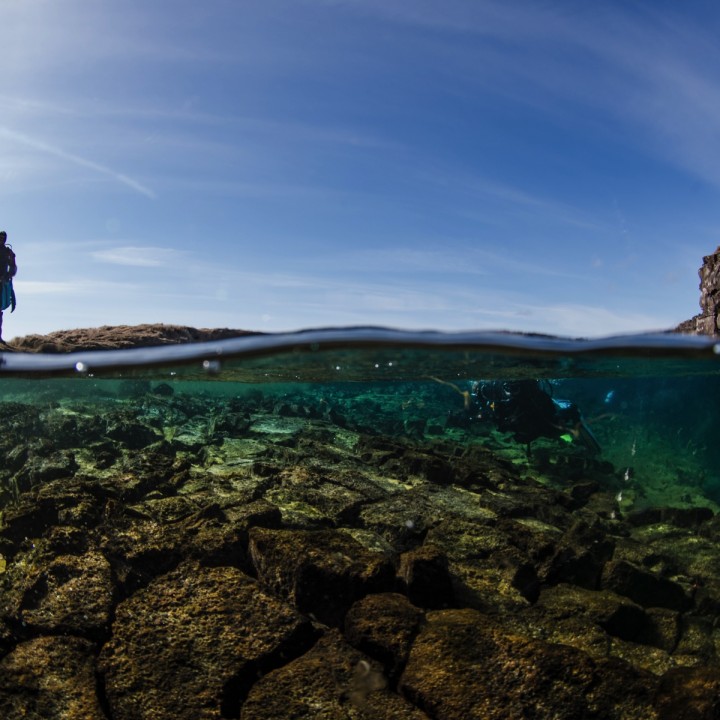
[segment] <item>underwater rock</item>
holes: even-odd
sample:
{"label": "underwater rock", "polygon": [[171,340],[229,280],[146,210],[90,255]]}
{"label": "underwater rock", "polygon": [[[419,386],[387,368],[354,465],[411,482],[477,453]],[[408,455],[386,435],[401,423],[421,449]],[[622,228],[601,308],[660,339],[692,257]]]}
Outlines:
{"label": "underwater rock", "polygon": [[625,521],[634,526],[639,526],[669,523],[681,528],[694,528],[704,523],[711,521],[715,515],[711,509],[706,507],[675,508],[671,507],[652,507],[628,513]]}
{"label": "underwater rock", "polygon": [[443,517],[442,509],[433,504],[426,489],[418,488],[395,493],[385,498],[362,507],[358,515],[358,522],[360,526],[373,531],[385,539],[398,553],[416,547],[422,543],[423,538],[430,528],[438,523]]}
{"label": "underwater rock", "polygon": [[405,666],[414,638],[424,618],[424,613],[408,601],[405,596],[395,593],[381,593],[369,595],[355,603],[351,608],[345,618],[345,637],[350,644],[374,659],[382,663],[390,680],[396,681]]}
{"label": "underwater rock", "polygon": [[400,679],[399,690],[413,703],[437,720],[466,720],[470,718],[497,720],[528,717],[567,720],[590,717],[611,720],[629,718],[653,719],[657,717],[651,704],[656,681],[652,675],[636,671],[628,664],[619,660],[593,659],[584,652],[565,645],[548,644],[506,633],[489,617],[473,609],[432,611],[426,615],[426,620],[413,644],[405,671]]}
{"label": "underwater rock", "polygon": [[539,587],[537,575],[528,555],[513,543],[513,538],[493,521],[471,522],[457,518],[451,518],[439,523],[428,532],[425,542],[437,548],[447,556],[455,601],[459,606],[470,607],[489,612],[513,612],[523,609],[536,600]]}
{"label": "underwater rock", "polygon": [[136,520],[131,522],[124,518],[114,520],[103,528],[99,541],[101,550],[111,563],[121,589],[124,594],[129,594],[146,585],[154,578],[173,569],[181,562],[183,541],[174,528],[160,524],[152,520]]}
{"label": "underwater rock", "polygon": [[0,661],[0,716],[9,720],[17,718],[42,718],[46,720],[107,720],[96,692],[95,664],[94,657],[97,648],[89,641],[76,637],[51,636],[38,638],[21,643],[8,655]]}
{"label": "underwater rock", "polygon": [[602,580],[603,587],[630,598],[643,607],[662,607],[674,610],[684,611],[690,607],[691,603],[682,586],[673,581],[646,571],[625,560],[614,560],[607,563],[603,571]]}
{"label": "underwater rock", "polygon": [[[554,587],[543,590],[535,607],[527,612],[529,616],[538,618],[543,625],[551,630],[554,641],[562,642],[563,631],[567,630],[566,637],[570,637],[581,625],[585,627],[595,625],[611,636],[641,644],[656,644],[655,624],[649,615],[641,606],[622,596],[606,590],[594,591],[567,584],[561,584]],[[581,638],[582,646],[572,642],[567,643],[592,653],[585,642],[585,638]]]}
{"label": "underwater rock", "polygon": [[690,614],[685,614],[679,620],[679,638],[676,646],[673,651],[673,656],[680,664],[688,666],[700,665],[715,666],[720,673],[720,666],[713,636],[713,631],[717,618],[710,618],[694,616]]}
{"label": "underwater rock", "polygon": [[15,552],[18,543],[29,538],[37,538],[42,536],[47,530],[58,522],[58,509],[55,498],[51,497],[38,498],[29,493],[24,493],[17,503],[4,508],[0,517],[0,538],[9,541],[8,546],[3,552],[7,552],[11,548]]}
{"label": "underwater rock", "polygon": [[249,552],[257,572],[258,580],[274,594],[290,602],[301,612],[310,614],[319,621],[332,626],[340,626],[347,611],[353,602],[369,593],[386,591],[393,589],[395,572],[391,560],[383,555],[369,550],[361,545],[347,533],[331,530],[279,530],[252,528],[250,532]]}
{"label": "underwater rock", "polygon": [[173,486],[185,479],[182,463],[175,460],[174,454],[170,456],[162,451],[166,448],[161,443],[138,452],[126,454],[122,464],[122,473],[115,474],[106,485],[110,493],[128,503],[142,498],[152,491],[163,491],[167,494],[174,494]]}
{"label": "underwater rock", "polygon": [[21,609],[21,620],[32,631],[47,634],[71,634],[99,640],[108,633],[114,601],[114,585],[109,562],[98,552],[91,552],[81,556],[60,556],[51,562],[24,594]]}
{"label": "underwater rock", "polygon": [[101,417],[95,415],[88,417],[77,415],[69,415],[58,412],[49,414],[46,420],[46,426],[43,433],[52,438],[53,445],[56,449],[73,448],[78,446],[78,437],[82,437],[88,443],[100,440],[104,433],[105,425]]}
{"label": "underwater rock", "polygon": [[320,639],[312,650],[287,665],[264,676],[251,689],[240,715],[241,720],[302,720],[356,718],[371,718],[375,720],[428,720],[428,716],[388,689],[388,684],[381,665],[348,645],[337,631],[329,631]]}
{"label": "underwater rock", "polygon": [[591,524],[579,518],[563,535],[551,551],[550,557],[544,562],[540,575],[542,580],[551,585],[562,583],[571,583],[584,588],[592,590],[598,587],[602,570],[606,562],[611,559],[616,544],[608,536],[606,531],[598,521]]}
{"label": "underwater rock", "polygon": [[104,681],[110,713],[114,720],[135,720],[140,717],[184,719],[237,717],[244,696],[260,675],[303,653],[311,646],[315,635],[309,622],[292,609],[263,592],[255,581],[234,568],[203,568],[191,562],[156,580],[118,605],[111,639],[102,649],[98,665]]}
{"label": "underwater rock", "polygon": [[163,397],[169,397],[174,395],[175,391],[172,386],[165,382],[162,382],[152,387],[151,392],[152,394]]}
{"label": "underwater rock", "polygon": [[410,601],[419,607],[435,609],[452,606],[454,602],[454,594],[446,555],[434,546],[427,544],[403,554],[400,559],[398,573]]}
{"label": "underwater rock", "polygon": [[[186,497],[172,497],[145,502],[133,507],[138,512],[160,513],[163,517],[141,516],[132,521],[118,519],[111,527],[106,529],[101,544],[103,552],[107,554],[124,589],[128,592],[144,586],[153,578],[174,569],[183,559],[194,559],[206,566],[228,566],[251,572],[253,567],[247,557],[248,533],[250,527],[277,527],[281,521],[278,509],[266,501],[249,502],[236,507],[230,506],[224,511],[216,502],[198,509],[197,503]],[[173,512],[180,514],[167,516]]]}
{"label": "underwater rock", "polygon": [[652,630],[651,641],[653,645],[660,649],[669,653],[673,652],[677,646],[680,633],[680,613],[664,608],[647,608],[646,613],[652,625]]}
{"label": "underwater rock", "polygon": [[159,434],[153,429],[135,420],[115,416],[111,416],[107,421],[107,426],[104,435],[113,440],[120,442],[126,447],[131,450],[138,450],[147,446],[160,439]]}
{"label": "underwater rock", "polygon": [[658,714],[658,720],[716,720],[720,715],[720,675],[717,668],[674,668],[667,671],[661,679],[655,702]]}
{"label": "underwater rock", "polygon": [[62,478],[72,478],[73,474],[79,469],[74,453],[67,449],[53,452],[47,456],[37,455],[31,452],[25,464],[15,476],[14,480],[18,489],[24,491],[43,483]]}
{"label": "underwater rock", "polygon": [[292,512],[294,524],[300,524],[304,520],[311,526],[337,524],[357,514],[360,508],[368,503],[382,498],[385,494],[369,480],[365,480],[356,473],[348,475],[342,472],[335,472],[331,477],[320,471],[298,464],[294,464],[277,472],[275,487],[269,489],[265,496],[283,509],[287,508],[286,516]]}

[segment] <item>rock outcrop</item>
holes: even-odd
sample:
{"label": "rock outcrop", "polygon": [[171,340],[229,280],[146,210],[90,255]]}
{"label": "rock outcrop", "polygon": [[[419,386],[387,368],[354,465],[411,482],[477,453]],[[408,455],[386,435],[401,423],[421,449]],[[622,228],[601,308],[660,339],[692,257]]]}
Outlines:
{"label": "rock outcrop", "polygon": [[187,343],[207,342],[257,334],[262,334],[250,331],[222,328],[206,329],[158,323],[154,324],[107,326],[56,331],[45,335],[36,334],[15,338],[4,346],[4,350],[24,352],[61,353],[69,352],[124,349]]}
{"label": "rock outcrop", "polygon": [[701,313],[682,323],[675,330],[679,332],[713,335],[720,334],[720,245],[715,252],[703,258],[703,263],[698,272],[700,280],[700,303]]}

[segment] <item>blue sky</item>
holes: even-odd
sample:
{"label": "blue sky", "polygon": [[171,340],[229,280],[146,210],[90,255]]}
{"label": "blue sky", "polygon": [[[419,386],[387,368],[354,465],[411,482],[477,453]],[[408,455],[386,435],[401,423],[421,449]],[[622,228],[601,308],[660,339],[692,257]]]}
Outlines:
{"label": "blue sky", "polygon": [[605,2],[490,0],[3,0],[0,7],[3,42],[0,69],[0,221],[18,255],[17,311],[5,317],[4,337],[95,325],[153,322],[277,331],[329,325],[378,324],[407,328],[505,329],[592,336],[667,328],[698,312],[698,266],[720,241],[720,6],[712,2]]}

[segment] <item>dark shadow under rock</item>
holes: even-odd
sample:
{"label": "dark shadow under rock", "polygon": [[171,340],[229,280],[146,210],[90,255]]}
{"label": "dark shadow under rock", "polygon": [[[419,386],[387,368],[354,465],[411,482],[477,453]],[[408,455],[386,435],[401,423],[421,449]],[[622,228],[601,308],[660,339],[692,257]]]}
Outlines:
{"label": "dark shadow under rock", "polygon": [[350,605],[368,593],[392,590],[394,583],[394,566],[387,556],[369,550],[361,545],[347,533],[339,531],[275,530],[254,527],[250,532],[249,551],[260,582],[272,592],[290,602],[302,612],[311,614],[321,622],[339,627]]}
{"label": "dark shadow under rock", "polygon": [[518,545],[525,544],[516,542],[515,534],[529,533],[519,526],[511,529],[492,520],[481,523],[452,518],[441,522],[428,533],[426,543],[435,546],[447,556],[455,601],[461,606],[473,607],[486,612],[512,612],[524,609],[537,599],[539,588],[537,575],[533,564],[528,556]]}
{"label": "dark shadow under rock", "polygon": [[395,593],[382,593],[367,596],[353,605],[345,619],[345,637],[351,645],[382,663],[391,681],[396,682],[405,665],[414,638],[424,618],[424,613],[409,602],[405,596]]}
{"label": "dark shadow under rock", "polygon": [[526,613],[526,617],[536,619],[548,629],[548,634],[553,633],[555,642],[563,642],[590,651],[586,645],[579,645],[572,641],[573,629],[579,627],[586,627],[586,634],[579,639],[583,642],[592,636],[592,626],[600,627],[608,635],[637,643],[655,645],[660,642],[654,621],[643,608],[624,597],[608,591],[593,591],[567,584],[562,584],[542,591],[537,605]]}
{"label": "dark shadow under rock", "polygon": [[615,545],[612,539],[608,538],[606,530],[597,522],[589,524],[583,520],[577,520],[561,537],[549,558],[545,562],[540,573],[542,580],[551,585],[564,582],[571,583],[593,591],[599,586],[601,573],[605,563],[611,559]]}
{"label": "dark shadow under rock", "polygon": [[264,593],[255,581],[234,568],[203,568],[195,563],[186,563],[167,575],[160,577],[118,606],[111,639],[102,650],[99,663],[113,720],[135,720],[142,717],[184,719],[236,717],[245,694],[259,675],[285,663],[308,649],[316,637],[311,624],[292,609]]}
{"label": "dark shadow under rock", "polygon": [[672,668],[661,679],[656,700],[659,720],[717,720],[720,716],[720,674],[717,668]]}
{"label": "dark shadow under rock", "polygon": [[419,607],[437,609],[453,606],[454,602],[454,594],[446,555],[434,546],[427,544],[403,554],[400,559],[398,575],[411,602]]}
{"label": "dark shadow under rock", "polygon": [[427,720],[427,716],[402,698],[389,690],[381,665],[346,644],[337,631],[329,631],[313,649],[287,666],[270,673],[256,683],[242,708],[241,720],[320,720],[348,720],[352,718],[374,720]]}
{"label": "dark shadow under rock", "polygon": [[13,720],[21,718],[36,718],[46,720],[106,720],[96,690],[94,659],[96,649],[89,641],[74,637],[53,637],[37,638],[20,644],[0,662],[0,716],[5,720]]}
{"label": "dark shadow under rock", "polygon": [[603,587],[630,598],[644,607],[661,607],[680,611],[687,610],[691,605],[691,601],[682,586],[671,580],[645,570],[625,560],[614,560],[606,564],[602,576],[602,583]]}

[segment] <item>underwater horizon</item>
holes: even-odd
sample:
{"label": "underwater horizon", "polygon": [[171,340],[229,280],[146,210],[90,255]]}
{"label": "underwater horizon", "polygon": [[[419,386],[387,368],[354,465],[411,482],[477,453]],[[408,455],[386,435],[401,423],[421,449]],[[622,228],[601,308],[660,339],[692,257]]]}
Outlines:
{"label": "underwater horizon", "polygon": [[[182,717],[253,718],[274,717],[488,718],[519,717],[669,718],[700,678],[712,677],[720,661],[720,524],[720,344],[710,337],[651,334],[584,340],[509,333],[442,333],[370,328],[328,328],[179,345],[55,354],[1,352],[0,581],[0,709],[13,718],[29,703],[61,701],[26,678],[40,657],[62,691],[81,693],[84,718]],[[464,653],[481,646],[499,662],[527,663],[516,686]],[[631,672],[634,690],[621,698],[613,686]],[[587,679],[570,678],[557,668],[587,666]],[[511,714],[487,708],[510,693]],[[324,681],[311,670],[321,657],[330,674]],[[460,668],[450,680],[442,674],[449,664]],[[666,687],[679,669],[691,674]],[[60,672],[62,656],[78,668]]]}

